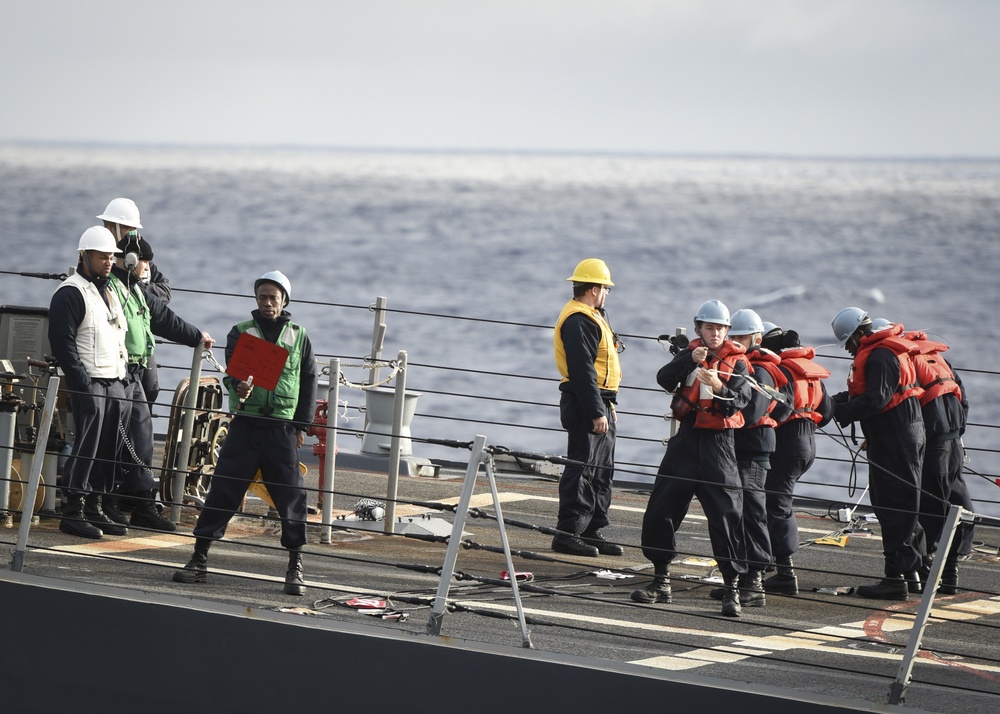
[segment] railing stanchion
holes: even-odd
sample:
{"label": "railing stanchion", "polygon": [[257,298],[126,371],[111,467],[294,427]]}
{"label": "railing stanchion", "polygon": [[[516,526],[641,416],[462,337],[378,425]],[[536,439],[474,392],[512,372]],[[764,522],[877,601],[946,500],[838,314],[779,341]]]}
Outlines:
{"label": "railing stanchion", "polygon": [[191,468],[191,447],[201,375],[202,347],[200,343],[193,351],[192,363],[187,393],[185,397],[182,432],[178,440],[177,459],[176,465],[172,465],[171,520],[180,522],[180,514],[187,477]]}

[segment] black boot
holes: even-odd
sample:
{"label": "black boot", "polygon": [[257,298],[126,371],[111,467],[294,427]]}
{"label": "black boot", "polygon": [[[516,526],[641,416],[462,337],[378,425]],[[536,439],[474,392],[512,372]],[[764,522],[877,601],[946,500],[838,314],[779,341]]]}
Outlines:
{"label": "black boot", "polygon": [[607,541],[598,529],[589,529],[581,534],[581,538],[585,543],[597,548],[599,554],[611,556],[620,556],[624,553],[622,546]]}
{"label": "black boot", "polygon": [[168,532],[176,531],[176,524],[171,520],[162,516],[156,507],[156,494],[155,489],[136,495],[134,499],[131,518],[131,525],[138,527]]}
{"label": "black boot", "polygon": [[741,609],[738,585],[738,580],[736,575],[726,579],[726,586],[722,601],[721,615],[728,617],[740,617]]}
{"label": "black boot", "polygon": [[103,513],[113,521],[121,525],[127,526],[129,522],[127,517],[120,510],[118,495],[112,493],[102,494],[101,500]]}
{"label": "black boot", "polygon": [[905,575],[905,579],[908,593],[913,594],[921,594],[923,591],[923,583],[926,578],[922,578],[919,571],[911,571]]}
{"label": "black boot", "polygon": [[128,529],[121,524],[114,521],[105,514],[101,506],[102,493],[92,492],[85,497],[84,502],[84,514],[87,521],[92,525],[100,529],[104,534],[113,535],[127,535]]}
{"label": "black boot", "polygon": [[766,592],[790,595],[794,595],[798,593],[797,577],[794,571],[792,561],[790,557],[786,557],[777,559],[777,573],[773,576],[763,581],[763,587]]}
{"label": "black boot", "polygon": [[84,495],[67,494],[67,503],[63,510],[63,514],[59,527],[60,531],[72,535],[86,538],[99,539],[103,537],[103,530],[89,523],[84,514]]}
{"label": "black boot", "polygon": [[922,557],[922,562],[917,571],[921,583],[926,583],[929,579],[930,572],[932,568],[935,555],[931,553]]}
{"label": "black boot", "polygon": [[908,599],[908,593],[907,584],[902,574],[887,574],[879,583],[872,585],[862,585],[857,588],[857,594],[861,597],[873,599],[894,600],[899,600],[904,601]]}
{"label": "black boot", "polygon": [[285,594],[300,596],[305,593],[305,587],[303,579],[302,560],[302,555],[300,549],[289,550],[288,569],[286,573],[284,589]]}
{"label": "black boot", "polygon": [[764,607],[766,603],[765,591],[763,585],[763,571],[753,570],[739,577],[739,602],[744,607]]}
{"label": "black boot", "polygon": [[941,582],[937,592],[943,595],[954,595],[958,593],[958,589],[957,554],[950,553],[945,561],[941,577]]}
{"label": "black boot", "polygon": [[197,538],[195,542],[194,552],[190,560],[182,570],[175,571],[172,578],[173,582],[188,583],[204,583],[207,579],[207,555],[211,544],[211,540],[206,538]]}
{"label": "black boot", "polygon": [[643,589],[638,589],[632,592],[630,597],[632,601],[637,602],[650,604],[659,602],[666,603],[670,603],[672,598],[671,587],[668,572],[655,574],[653,579],[647,587]]}
{"label": "black boot", "polygon": [[598,548],[585,542],[582,538],[577,535],[567,535],[559,534],[554,537],[552,543],[551,547],[553,551],[573,555],[591,557],[596,557],[599,553]]}

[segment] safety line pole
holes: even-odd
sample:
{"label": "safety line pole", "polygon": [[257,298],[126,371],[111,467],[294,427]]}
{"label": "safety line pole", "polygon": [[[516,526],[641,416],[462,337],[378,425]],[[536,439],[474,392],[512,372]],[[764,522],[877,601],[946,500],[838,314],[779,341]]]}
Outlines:
{"label": "safety line pole", "polygon": [[474,489],[477,474],[479,469],[486,440],[485,435],[476,435],[472,448],[464,483],[447,548],[436,596],[432,607],[427,629],[429,634],[440,635],[444,614],[447,604],[447,597],[454,572],[459,547]]}
{"label": "safety line pole", "polygon": [[401,350],[398,354],[398,367],[395,388],[391,440],[388,466],[387,495],[384,523],[384,532],[388,534],[394,533],[396,504],[398,489],[398,479],[399,475],[404,401],[405,397],[407,352]]}
{"label": "safety line pole", "polygon": [[24,496],[17,544],[12,559],[11,570],[18,572],[22,571],[28,535],[31,523],[31,517],[44,462],[45,451],[55,410],[55,406],[60,379],[57,375],[51,375],[49,381],[45,401],[36,438],[34,457]]}
{"label": "safety line pole", "polygon": [[533,648],[527,626],[514,567],[497,487],[494,472],[492,454],[485,460],[485,468],[491,490],[500,535],[514,600],[522,635],[522,648]]}
{"label": "safety line pole", "polygon": [[334,486],[337,440],[337,432],[339,409],[339,391],[340,359],[335,357],[330,359],[327,398],[326,450],[324,456],[324,466],[325,482],[322,494],[322,520],[321,543],[328,544],[332,542],[332,517]]}
{"label": "safety line pole", "polygon": [[178,441],[177,454],[182,456],[172,467],[171,520],[179,523],[180,513],[186,481],[191,468],[191,444],[196,413],[197,400],[200,388],[202,353],[201,345],[194,348],[187,395],[185,395],[184,414],[182,432]]}
{"label": "safety line pole", "polygon": [[13,455],[16,437],[16,415],[18,406],[16,402],[4,400],[0,404],[0,451],[0,493],[0,526],[9,527],[12,523],[12,515],[8,513],[9,505],[11,484],[9,480],[12,474]]}
{"label": "safety line pole", "polygon": [[371,308],[375,312],[373,332],[371,357],[372,365],[370,369],[370,373],[368,385],[378,384],[379,372],[378,362],[380,361],[384,338],[386,330],[385,317],[387,302],[386,296],[377,296],[375,305]]}
{"label": "safety line pole", "polygon": [[958,524],[963,518],[964,509],[957,505],[952,505],[945,523],[938,549],[939,557],[935,558],[927,581],[924,585],[923,595],[912,627],[908,644],[904,653],[899,672],[890,689],[889,704],[899,705],[905,701],[905,693],[911,679],[912,671],[922,640],[927,621],[930,615],[936,591],[940,583],[946,557],[950,552]]}

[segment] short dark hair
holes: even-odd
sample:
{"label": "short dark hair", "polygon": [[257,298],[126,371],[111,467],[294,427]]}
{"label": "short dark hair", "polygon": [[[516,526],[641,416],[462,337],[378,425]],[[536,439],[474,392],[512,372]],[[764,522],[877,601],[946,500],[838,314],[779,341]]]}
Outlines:
{"label": "short dark hair", "polygon": [[594,283],[581,283],[573,282],[573,294],[574,298],[579,298],[593,288],[601,288],[601,285]]}

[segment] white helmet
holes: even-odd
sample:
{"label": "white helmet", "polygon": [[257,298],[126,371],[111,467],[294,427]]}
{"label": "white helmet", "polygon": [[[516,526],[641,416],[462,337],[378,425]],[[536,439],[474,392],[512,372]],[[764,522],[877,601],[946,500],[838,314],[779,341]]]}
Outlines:
{"label": "white helmet", "polygon": [[831,325],[835,337],[838,341],[840,347],[845,347],[848,341],[858,328],[862,325],[870,322],[867,312],[857,307],[847,307],[838,312],[832,321]]}
{"label": "white helmet", "polygon": [[871,322],[872,328],[873,331],[877,331],[888,327],[892,325],[893,323],[887,319],[883,318],[873,318]]}
{"label": "white helmet", "polygon": [[732,314],[731,319],[731,327],[729,334],[735,336],[759,334],[763,334],[765,330],[762,322],[758,314],[751,309],[741,309]]}
{"label": "white helmet", "polygon": [[109,230],[102,226],[94,226],[89,228],[81,235],[78,246],[78,251],[83,251],[92,250],[105,253],[117,253],[118,249],[113,236]]}
{"label": "white helmet", "polygon": [[286,276],[279,271],[269,271],[256,280],[254,284],[254,292],[256,292],[262,282],[271,282],[277,285],[282,289],[284,296],[284,303],[282,307],[286,307],[289,304],[291,295],[291,287],[290,282]]}
{"label": "white helmet", "polygon": [[706,322],[728,326],[731,326],[730,317],[730,313],[727,307],[720,301],[713,299],[705,302],[699,307],[694,318],[695,323]]}
{"label": "white helmet", "polygon": [[138,229],[142,228],[140,221],[140,213],[135,203],[131,199],[125,198],[114,198],[107,206],[103,214],[97,216],[98,219]]}

